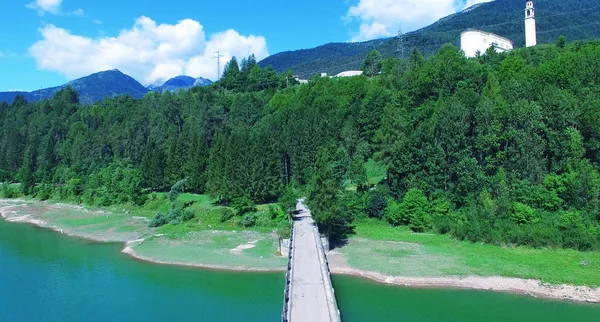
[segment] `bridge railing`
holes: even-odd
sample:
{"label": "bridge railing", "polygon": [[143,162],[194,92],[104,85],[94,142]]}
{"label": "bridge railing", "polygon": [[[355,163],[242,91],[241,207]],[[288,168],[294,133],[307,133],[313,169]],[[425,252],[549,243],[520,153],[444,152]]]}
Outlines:
{"label": "bridge railing", "polygon": [[337,303],[335,296],[335,291],[332,284],[331,277],[331,273],[329,269],[329,266],[326,255],[325,256],[326,251],[323,245],[318,228],[315,223],[314,229],[315,231],[315,238],[317,245],[320,249],[319,256],[319,261],[321,265],[321,271],[326,290],[327,302],[329,314],[330,321],[335,322],[341,322],[341,315]]}
{"label": "bridge railing", "polygon": [[292,280],[293,264],[292,266],[293,248],[294,232],[293,219],[292,221],[290,231],[290,235],[288,253],[288,263],[286,273],[286,283],[284,293],[284,303],[282,313],[282,322],[289,322],[291,317],[290,302],[290,297],[292,285]]}

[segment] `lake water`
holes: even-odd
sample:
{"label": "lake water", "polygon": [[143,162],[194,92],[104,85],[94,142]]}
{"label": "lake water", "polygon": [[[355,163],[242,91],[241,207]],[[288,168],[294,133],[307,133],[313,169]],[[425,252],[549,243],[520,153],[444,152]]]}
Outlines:
{"label": "lake water", "polygon": [[[9,224],[0,219],[0,321],[279,321],[281,312],[284,282],[284,273],[247,273],[218,271],[151,264],[135,260],[120,253],[121,244],[101,244],[63,236],[47,230],[21,224]],[[452,290],[414,289],[387,286],[352,277],[334,276],[333,280],[343,321],[600,321],[600,306],[541,300],[515,295],[486,292]]]}

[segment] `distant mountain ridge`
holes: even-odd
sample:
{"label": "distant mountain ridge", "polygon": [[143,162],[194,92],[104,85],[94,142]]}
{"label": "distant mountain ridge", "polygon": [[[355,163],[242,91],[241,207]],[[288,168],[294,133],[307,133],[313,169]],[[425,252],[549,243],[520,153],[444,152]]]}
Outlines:
{"label": "distant mountain ridge", "polygon": [[150,90],[162,92],[167,91],[173,92],[181,89],[186,90],[196,86],[207,86],[212,84],[212,81],[201,77],[195,78],[188,76],[181,75],[170,79],[160,86],[154,87],[148,87]]}
{"label": "distant mountain ridge", "polygon": [[22,95],[30,102],[52,98],[56,92],[69,86],[79,93],[79,98],[81,103],[92,103],[110,97],[127,94],[135,98],[141,98],[150,91],[134,79],[118,70],[109,70],[95,73],[85,77],[71,81],[61,86],[43,89],[31,92],[0,92],[0,101],[5,101],[11,103],[17,95]]}
{"label": "distant mountain ridge", "polygon": [[[262,67],[272,66],[279,74],[291,70],[302,78],[309,78],[322,72],[334,75],[343,71],[359,69],[369,51],[378,49],[384,57],[401,57],[404,50],[404,57],[408,56],[413,48],[417,48],[426,55],[434,54],[443,44],[450,43],[460,47],[460,33],[467,29],[473,28],[491,32],[512,39],[516,48],[524,46],[525,41],[524,37],[525,1],[520,0],[497,0],[490,2],[477,4],[457,13],[447,16],[424,28],[403,35],[402,47],[399,37],[379,39],[358,43],[330,43],[315,48],[283,52],[271,56],[257,63]],[[566,36],[569,41],[600,38],[600,2],[596,0],[534,0],[539,43],[555,43],[560,34]]]}
{"label": "distant mountain ridge", "polygon": [[175,91],[181,89],[187,90],[195,86],[206,86],[212,84],[212,81],[202,78],[195,78],[187,76],[178,76],[165,82],[162,86],[146,88],[133,78],[115,69],[92,74],[88,76],[71,81],[66,84],[60,86],[37,90],[32,92],[0,92],[0,102],[5,101],[11,104],[16,96],[21,95],[25,97],[28,102],[38,101],[51,98],[59,91],[69,86],[79,93],[80,102],[89,104],[103,99],[126,94],[135,98],[141,98],[150,91]]}

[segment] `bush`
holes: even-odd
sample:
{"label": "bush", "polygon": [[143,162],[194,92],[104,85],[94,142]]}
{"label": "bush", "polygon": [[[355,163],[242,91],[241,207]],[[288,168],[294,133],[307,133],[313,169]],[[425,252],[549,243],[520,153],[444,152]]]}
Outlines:
{"label": "bush", "polygon": [[20,189],[16,188],[16,187],[9,184],[3,184],[2,186],[1,193],[3,198],[11,199],[13,198],[17,198],[21,196]]}
{"label": "bush", "polygon": [[245,215],[241,223],[242,226],[246,228],[252,227],[256,225],[256,222],[257,218],[255,214],[251,213]]}
{"label": "bush", "polygon": [[242,197],[236,198],[232,201],[231,206],[236,212],[236,216],[241,216],[248,213],[256,212],[256,206],[254,202],[249,198],[246,196]]}
{"label": "bush", "polygon": [[392,199],[391,198],[388,202],[387,200],[387,206],[384,211],[384,216],[387,221],[393,226],[399,226],[403,224],[408,224],[402,220],[401,208],[399,203]]}
{"label": "bush", "polygon": [[193,212],[185,208],[183,205],[175,204],[165,213],[159,212],[155,217],[149,224],[150,227],[159,227],[168,224],[179,224],[190,220],[194,218],[195,216]]}
{"label": "bush", "polygon": [[53,191],[51,185],[43,185],[41,186],[40,186],[36,193],[35,197],[42,201],[50,199],[51,196]]}
{"label": "bush", "polygon": [[433,222],[431,215],[429,213],[429,203],[427,198],[421,190],[417,189],[410,189],[406,194],[402,203],[399,204],[395,201],[390,199],[385,210],[385,217],[393,226],[406,225],[412,230],[416,232],[423,232],[432,228]]}
{"label": "bush", "polygon": [[168,222],[168,215],[164,213],[160,212],[157,213],[157,214],[149,224],[149,227],[159,227],[167,224]]}
{"label": "bush", "polygon": [[537,215],[536,210],[529,206],[518,202],[514,202],[512,207],[512,211],[510,215],[510,220],[516,224],[521,225],[537,222],[539,219]]}
{"label": "bush", "polygon": [[169,200],[171,203],[175,202],[180,194],[184,192],[185,184],[186,181],[187,180],[183,179],[174,184],[171,188],[168,195]]}
{"label": "bush", "polygon": [[232,210],[224,207],[217,210],[220,214],[220,222],[222,223],[226,222],[230,220],[234,217],[234,214]]}
{"label": "bush", "polygon": [[384,210],[387,205],[386,195],[381,191],[376,189],[370,193],[368,200],[367,207],[368,217],[373,218],[382,219],[384,215]]}
{"label": "bush", "polygon": [[344,210],[350,213],[353,218],[363,218],[367,217],[368,198],[368,194],[359,193],[361,194],[350,192],[345,192],[342,199]]}
{"label": "bush", "polygon": [[285,239],[290,238],[291,234],[291,228],[289,222],[285,221],[287,222],[282,222],[278,224],[277,230],[278,238],[281,239]]}

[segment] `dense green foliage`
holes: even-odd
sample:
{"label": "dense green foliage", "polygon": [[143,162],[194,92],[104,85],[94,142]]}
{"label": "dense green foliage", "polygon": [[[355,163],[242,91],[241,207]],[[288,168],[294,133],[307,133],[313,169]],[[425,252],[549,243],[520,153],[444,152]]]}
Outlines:
{"label": "dense green foliage", "polygon": [[[563,46],[541,46],[499,55],[491,51],[475,59],[466,59],[456,47],[447,45],[429,59],[414,50],[406,60],[387,59],[382,62],[382,73],[372,78],[363,76],[339,79],[315,78],[307,85],[298,86],[287,82],[289,75],[274,75],[271,70],[261,70],[250,57],[239,66],[230,61],[223,81],[209,87],[164,94],[150,93],[140,100],[120,96],[89,106],[77,105],[77,94],[67,87],[50,100],[28,104],[22,98],[0,106],[0,180],[21,183],[22,193],[42,198],[53,197],[100,205],[125,202],[143,203],[143,190],[164,190],[185,179],[186,192],[207,193],[224,205],[232,205],[242,226],[259,225],[261,219],[253,214],[254,205],[279,199],[284,209],[291,210],[296,196],[305,196],[322,231],[337,239],[351,232],[354,218],[373,217],[420,232],[434,231],[477,242],[575,248],[585,250],[600,248],[599,202],[600,190],[600,78],[600,42],[579,43]],[[188,220],[184,206],[175,206],[156,223]],[[223,222],[232,219],[231,212],[216,214]],[[378,175],[379,183],[368,175]]]}
{"label": "dense green foliage", "polygon": [[[511,0],[496,0],[477,5],[473,8],[444,18],[424,28],[404,34],[402,42],[397,37],[373,40],[357,43],[332,43],[310,49],[282,52],[271,56],[258,63],[264,67],[271,66],[278,72],[285,72],[291,70],[302,78],[307,79],[322,72],[334,75],[347,70],[358,70],[369,53],[375,48],[385,57],[407,57],[412,49],[416,48],[426,56],[434,54],[443,44],[450,43],[460,47],[460,34],[469,28],[473,28],[495,33],[513,40],[515,48],[523,47],[525,43],[524,16],[525,1]],[[553,44],[560,35],[564,35],[569,39],[590,40],[600,37],[600,8],[597,0],[535,0],[538,44]]]}

